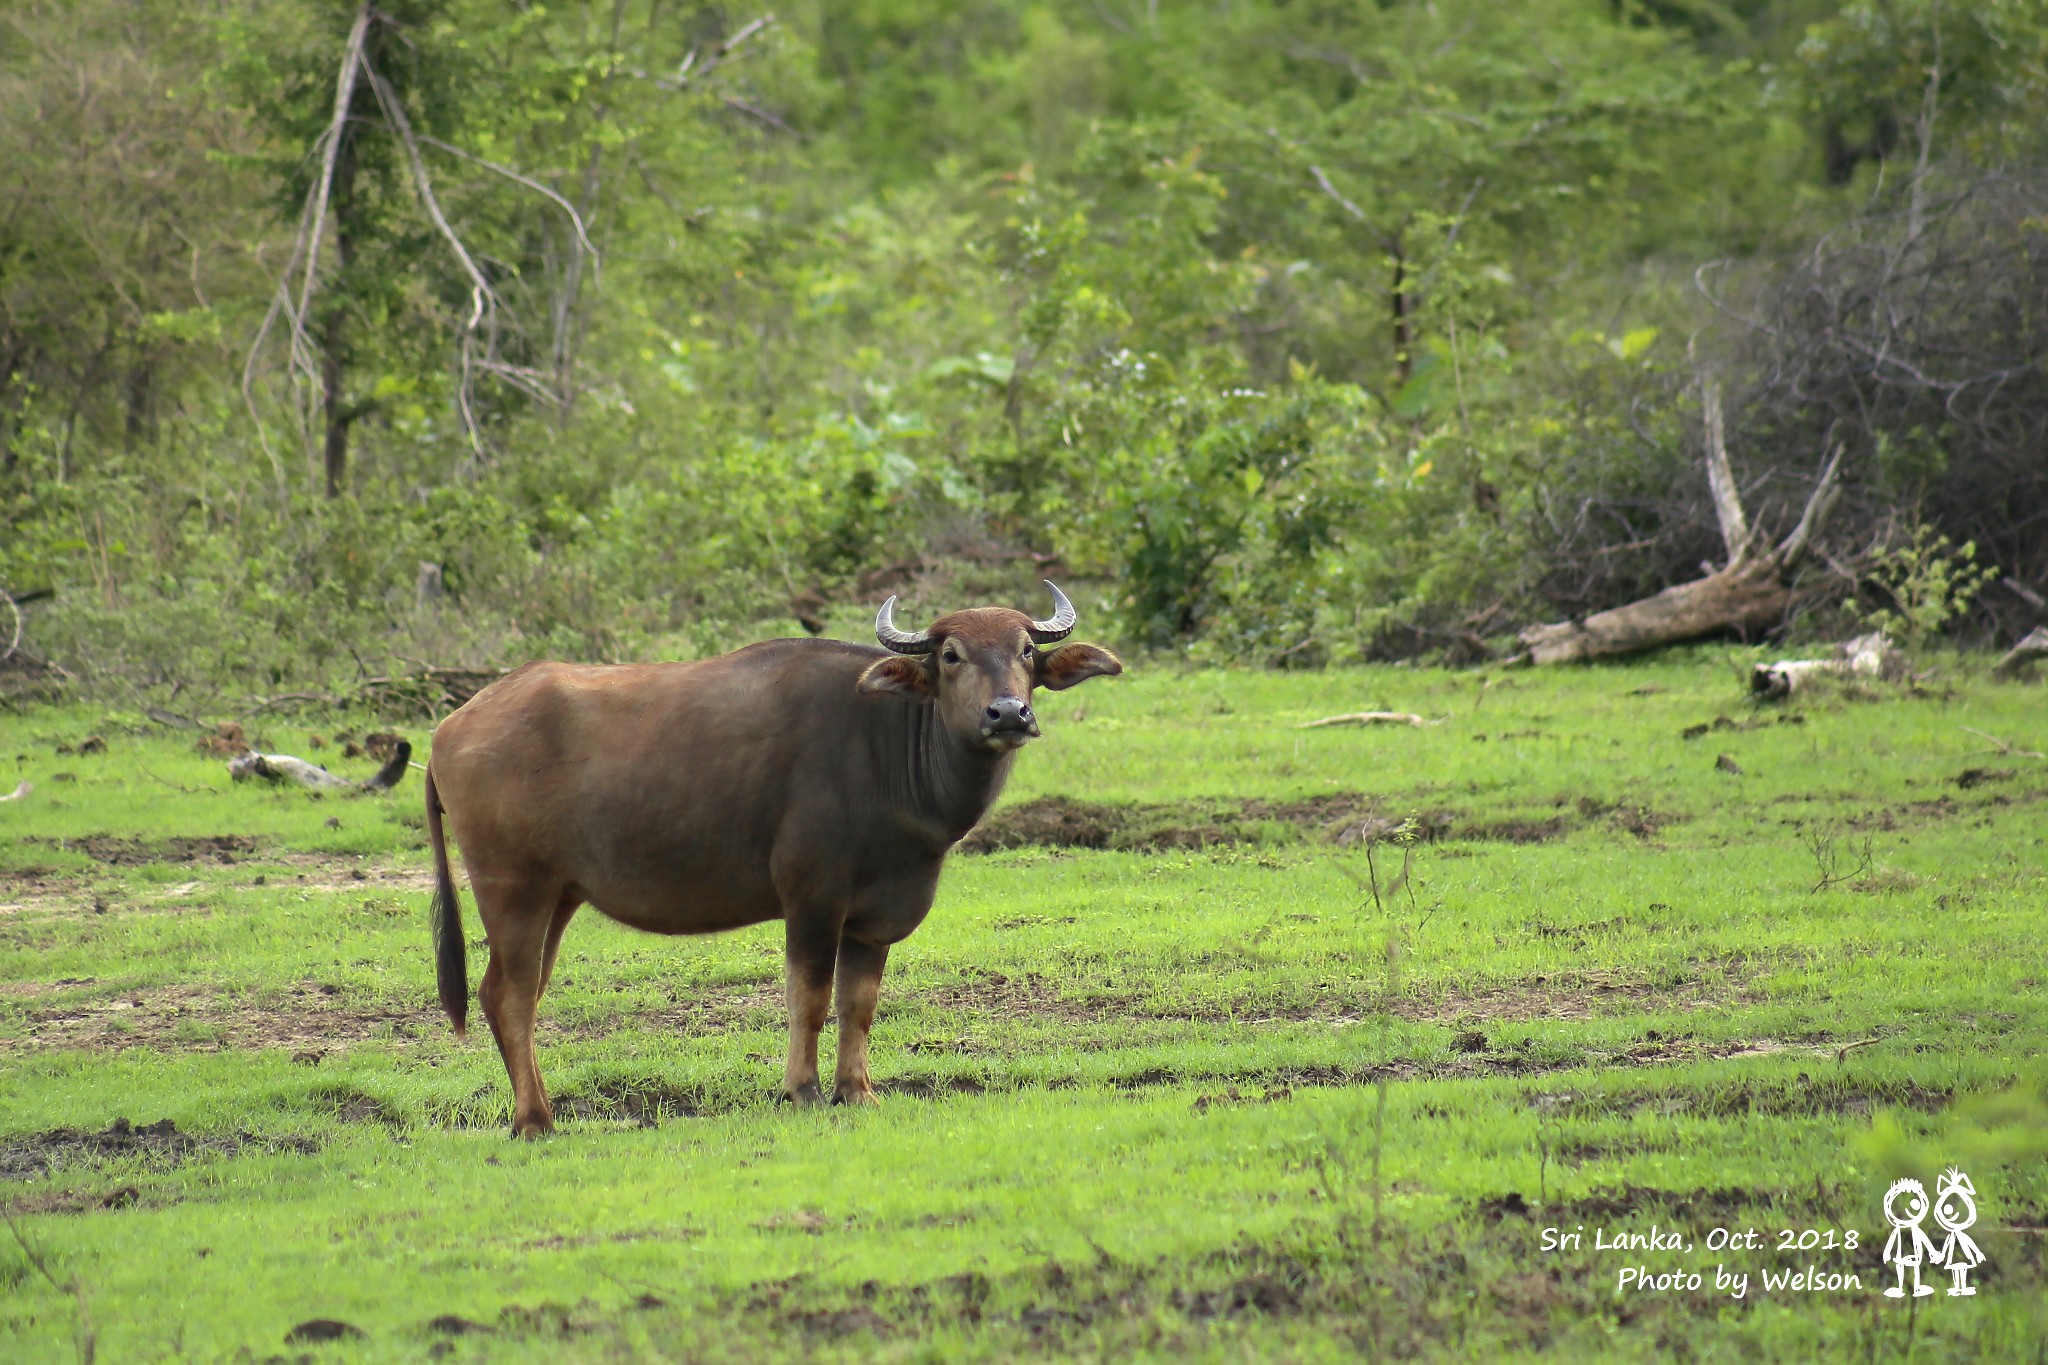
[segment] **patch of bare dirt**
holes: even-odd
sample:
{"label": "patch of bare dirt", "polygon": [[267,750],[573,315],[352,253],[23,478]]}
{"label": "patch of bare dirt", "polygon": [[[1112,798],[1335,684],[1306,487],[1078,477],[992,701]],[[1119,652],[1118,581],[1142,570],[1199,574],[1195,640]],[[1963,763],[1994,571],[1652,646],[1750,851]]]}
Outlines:
{"label": "patch of bare dirt", "polygon": [[0,1142],[0,1179],[28,1179],[75,1166],[96,1166],[119,1160],[139,1159],[158,1168],[174,1166],[203,1151],[231,1155],[252,1147],[266,1151],[312,1152],[316,1147],[309,1140],[295,1137],[260,1137],[245,1133],[200,1138],[180,1132],[170,1118],[140,1126],[118,1117],[102,1132],[65,1128]]}
{"label": "patch of bare dirt", "polygon": [[586,1092],[570,1091],[551,1098],[556,1118],[588,1118],[632,1121],[649,1128],[668,1118],[701,1116],[715,1109],[702,1090],[674,1086],[656,1080],[602,1081]]}
{"label": "patch of bare dirt", "polygon": [[666,1004],[652,1008],[625,1007],[599,1018],[552,1022],[544,1005],[541,1014],[542,1043],[551,1027],[565,1036],[578,1039],[603,1038],[627,1026],[637,1030],[691,1034],[722,1032],[744,1027],[776,1027],[786,1018],[786,999],[780,983],[765,982],[753,985],[705,986],[701,995],[686,999],[672,999]]}
{"label": "patch of bare dirt", "polygon": [[[109,1190],[45,1190],[0,1204],[9,1214],[83,1214],[128,1208],[143,1202],[142,1192],[134,1185],[122,1185]],[[161,1206],[161,1201],[152,1199],[148,1203],[153,1207]]]}
{"label": "patch of bare dirt", "polygon": [[[109,913],[173,913],[200,908],[202,903],[185,899],[205,886],[200,881],[168,886],[130,886],[94,888],[88,879],[43,868],[11,870],[0,876],[0,916],[25,915],[70,918]],[[239,860],[231,851],[221,860],[230,864],[253,861],[263,868],[242,885],[254,888],[271,887],[341,893],[373,891],[424,897],[432,893],[432,869],[398,867],[340,859],[324,854],[256,855]],[[140,857],[108,866],[140,865],[152,859]],[[196,854],[187,862],[204,862],[204,854]],[[297,871],[277,871],[278,864]]]}
{"label": "patch of bare dirt", "polygon": [[1097,803],[1052,795],[994,812],[959,844],[964,853],[986,853],[1029,846],[1136,851],[1173,851],[1266,842],[1278,836],[1344,845],[1382,842],[1405,830],[1421,842],[1471,841],[1525,844],[1549,841],[1588,824],[1605,823],[1646,839],[1683,816],[1584,797],[1558,797],[1554,813],[1516,817],[1475,817],[1450,808],[1394,812],[1383,799],[1359,793],[1331,793],[1292,801],[1220,800],[1157,805]]}
{"label": "patch of bare dirt", "polygon": [[[1906,1079],[1835,1075],[1824,1072],[1790,1079],[1771,1077],[1747,1078],[1704,1086],[1673,1086],[1650,1091],[1624,1089],[1585,1094],[1532,1095],[1531,1102],[1541,1108],[1578,1115],[1656,1113],[1667,1117],[1696,1116],[1725,1118],[1751,1115],[1772,1116],[1864,1116],[1881,1109],[1903,1108],[1925,1113],[1941,1112],[1955,1096],[1949,1088],[1924,1086]],[[1728,1056],[1764,1054],[1752,1051],[1724,1053]]]}
{"label": "patch of bare dirt", "polygon": [[206,862],[227,865],[242,861],[258,849],[258,842],[253,836],[225,835],[173,838],[155,842],[113,835],[90,835],[67,839],[50,839],[33,836],[24,841],[82,854],[103,865],[117,867],[165,863],[185,863]]}
{"label": "patch of bare dirt", "polygon": [[[296,870],[265,883],[298,888],[337,891],[358,891],[370,886],[379,889],[432,894],[435,875],[430,867],[404,868],[339,860],[330,855],[300,854],[286,856],[277,860]],[[465,882],[463,886],[465,905],[470,899]]]}
{"label": "patch of bare dirt", "polygon": [[[62,1048],[109,1052],[141,1047],[165,1051],[214,1051],[283,1048],[312,1053],[378,1036],[406,1038],[438,1025],[441,1016],[425,1001],[415,1009],[350,1005],[336,987],[305,981],[278,1000],[253,1001],[227,998],[198,987],[152,987],[29,1007],[21,1011],[25,1031],[14,1037],[0,1037],[0,1054]],[[91,982],[77,981],[64,988],[89,986]],[[22,982],[8,992],[23,995]]]}
{"label": "patch of bare dirt", "polygon": [[1531,1205],[1519,1192],[1480,1200],[1474,1209],[1485,1221],[1500,1222],[1508,1218],[1540,1218],[1551,1223],[1598,1223],[1643,1213],[1654,1213],[1685,1226],[1726,1223],[1744,1210],[1806,1208],[1813,1204],[1811,1197],[1795,1198],[1781,1191],[1741,1189],[1732,1187],[1706,1190],[1668,1190],[1639,1186],[1625,1186],[1609,1190],[1602,1190],[1568,1201]]}

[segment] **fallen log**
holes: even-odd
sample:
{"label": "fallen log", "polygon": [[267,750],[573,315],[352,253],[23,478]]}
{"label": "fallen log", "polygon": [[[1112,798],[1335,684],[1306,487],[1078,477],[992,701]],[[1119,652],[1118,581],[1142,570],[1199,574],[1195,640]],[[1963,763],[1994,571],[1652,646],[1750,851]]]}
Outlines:
{"label": "fallen log", "polygon": [[1781,700],[1809,687],[1814,679],[1825,676],[1890,677],[1901,671],[1902,661],[1888,637],[1880,631],[1837,644],[1833,657],[1819,659],[1783,660],[1768,664],[1760,663],[1753,668],[1750,681],[1751,692],[1762,700]]}
{"label": "fallen log", "polygon": [[248,752],[231,759],[227,765],[231,778],[239,782],[255,778],[276,783],[289,781],[316,790],[344,790],[370,792],[390,790],[402,779],[409,765],[411,750],[409,742],[400,740],[379,773],[367,780],[358,781],[330,773],[327,769],[291,755]]}
{"label": "fallen log", "polygon": [[1704,394],[1707,475],[1727,555],[1726,565],[1700,579],[1667,588],[1653,596],[1578,620],[1532,626],[1519,633],[1523,650],[1510,663],[1543,665],[1620,656],[1729,631],[1748,636],[1781,622],[1791,602],[1791,576],[1824,523],[1837,497],[1842,448],[1832,449],[1796,526],[1776,547],[1758,553],[1757,534],[1748,523],[1724,445],[1719,387],[1708,386]]}
{"label": "fallen log", "polygon": [[2038,626],[2031,631],[1998,660],[1993,669],[1994,675],[2000,677],[2010,677],[2017,673],[2024,665],[2043,658],[2048,658],[2048,626]]}

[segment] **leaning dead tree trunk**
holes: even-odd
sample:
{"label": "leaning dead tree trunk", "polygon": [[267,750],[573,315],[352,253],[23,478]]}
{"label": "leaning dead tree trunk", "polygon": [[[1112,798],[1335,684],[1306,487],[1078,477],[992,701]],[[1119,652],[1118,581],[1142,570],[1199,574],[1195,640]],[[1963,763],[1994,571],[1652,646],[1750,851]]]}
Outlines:
{"label": "leaning dead tree trunk", "polygon": [[1543,665],[1624,655],[1729,631],[1746,634],[1764,629],[1782,620],[1790,602],[1790,577],[1828,516],[1837,495],[1842,449],[1838,446],[1830,454],[1796,527],[1775,547],[1759,552],[1742,505],[1724,444],[1719,389],[1709,385],[1704,394],[1707,474],[1728,558],[1724,567],[1701,579],[1668,588],[1650,597],[1575,621],[1529,627],[1519,637],[1524,650],[1515,662]]}

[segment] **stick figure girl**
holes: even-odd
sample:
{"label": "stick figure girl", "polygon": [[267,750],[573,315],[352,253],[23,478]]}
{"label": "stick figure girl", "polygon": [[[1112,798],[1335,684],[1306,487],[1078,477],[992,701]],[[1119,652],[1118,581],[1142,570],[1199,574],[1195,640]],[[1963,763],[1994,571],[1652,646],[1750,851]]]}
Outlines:
{"label": "stick figure girl", "polygon": [[1968,1176],[1955,1167],[1949,1167],[1938,1181],[1933,1216],[1938,1225],[1950,1234],[1935,1258],[1945,1264],[1952,1274],[1953,1284],[1946,1292],[1951,1296],[1975,1296],[1977,1289],[1966,1284],[1969,1271],[1984,1261],[1984,1254],[1965,1230],[1975,1223],[1977,1216],[1973,1186]]}
{"label": "stick figure girl", "polygon": [[[1883,1203],[1884,1214],[1893,1227],[1884,1249],[1884,1259],[1897,1265],[1898,1285],[1884,1290],[1886,1297],[1902,1298],[1906,1296],[1905,1284],[1907,1268],[1912,1268],[1913,1297],[1929,1296],[1935,1292],[1933,1287],[1920,1283],[1920,1267],[1924,1259],[1939,1261],[1940,1254],[1920,1226],[1930,1210],[1924,1185],[1914,1178],[1902,1178],[1889,1187]],[[1901,1195],[1907,1195],[1904,1214],[1897,1211],[1895,1205]]]}

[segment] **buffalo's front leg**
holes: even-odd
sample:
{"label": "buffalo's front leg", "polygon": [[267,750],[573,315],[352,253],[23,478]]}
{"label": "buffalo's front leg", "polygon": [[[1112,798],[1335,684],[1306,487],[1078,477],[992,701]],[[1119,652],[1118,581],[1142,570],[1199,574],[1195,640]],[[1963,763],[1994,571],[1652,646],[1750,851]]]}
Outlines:
{"label": "buffalo's front leg", "polygon": [[869,944],[848,936],[841,940],[837,968],[838,1047],[833,1101],[838,1104],[871,1104],[875,1098],[868,1071],[868,1041],[888,953],[887,944]]}
{"label": "buffalo's front leg", "polygon": [[838,921],[818,921],[791,914],[786,927],[786,991],[790,1036],[783,1085],[783,1098],[800,1105],[823,1104],[817,1061],[818,1039],[828,1012],[834,965],[841,947]]}

